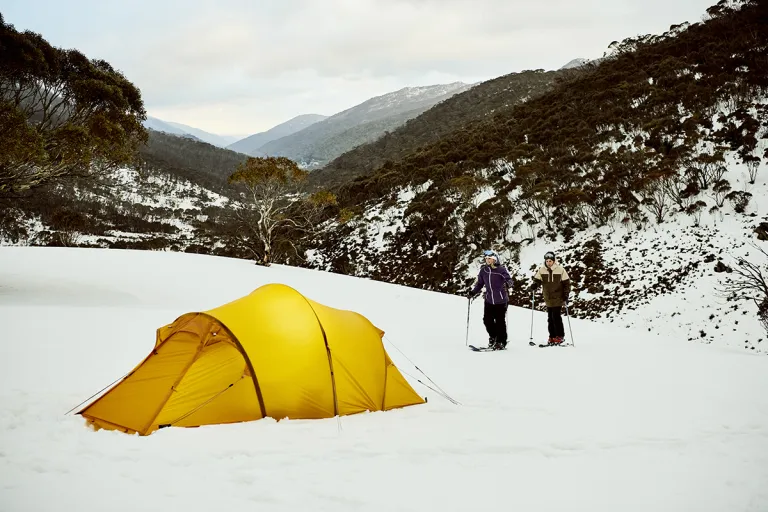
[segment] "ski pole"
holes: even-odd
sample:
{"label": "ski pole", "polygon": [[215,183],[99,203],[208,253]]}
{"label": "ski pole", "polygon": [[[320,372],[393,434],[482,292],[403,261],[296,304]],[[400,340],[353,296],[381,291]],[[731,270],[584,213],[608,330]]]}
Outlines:
{"label": "ski pole", "polygon": [[533,331],[534,311],[534,291],[531,291],[531,313],[532,311],[531,320],[531,329],[530,340],[529,344],[533,346]]}
{"label": "ski pole", "polygon": [[469,323],[470,317],[470,313],[471,297],[468,297],[468,304],[467,315],[466,326],[467,324],[466,331],[465,346],[469,345],[468,344]]}
{"label": "ski pole", "polygon": [[575,346],[571,327],[569,311],[568,310],[568,303],[566,300],[565,304],[566,312],[568,323],[571,340],[571,346]]}

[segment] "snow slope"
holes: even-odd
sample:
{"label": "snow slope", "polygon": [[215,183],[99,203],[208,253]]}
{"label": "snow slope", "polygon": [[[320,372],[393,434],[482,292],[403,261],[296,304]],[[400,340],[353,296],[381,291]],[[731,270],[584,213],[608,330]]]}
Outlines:
{"label": "snow slope", "polygon": [[[0,350],[0,511],[202,511],[235,509],[282,511],[410,510],[641,511],[768,511],[768,358],[736,348],[694,344],[641,330],[572,319],[575,348],[529,348],[531,310],[510,308],[511,347],[506,352],[474,354],[465,348],[467,300],[452,296],[300,268],[255,266],[247,261],[168,252],[0,246],[0,319],[4,328]],[[386,332],[384,344],[394,361],[428,402],[421,406],[326,420],[254,422],[187,429],[169,428],[144,437],[87,429],[80,417],[64,413],[131,369],[153,348],[155,329],[192,310],[202,310],[227,302],[269,282],[281,282],[328,306],[359,311]],[[485,340],[481,303],[474,302],[469,327],[471,343]],[[414,364],[460,403],[455,406],[416,380],[434,386]],[[533,330],[536,341],[545,337],[545,317],[536,311]]]}

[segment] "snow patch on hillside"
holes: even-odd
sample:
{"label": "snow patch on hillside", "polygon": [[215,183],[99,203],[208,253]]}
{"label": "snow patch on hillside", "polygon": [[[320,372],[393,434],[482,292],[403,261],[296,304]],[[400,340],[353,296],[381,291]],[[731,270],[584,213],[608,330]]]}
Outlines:
{"label": "snow patch on hillside", "polygon": [[[705,194],[700,197],[709,205],[697,221],[694,217],[678,212],[661,224],[649,223],[639,230],[633,226],[613,225],[578,234],[567,243],[562,237],[550,242],[539,239],[522,249],[520,254],[521,272],[529,272],[531,268],[543,264],[543,254],[548,250],[554,250],[568,271],[577,275],[592,271],[601,273],[599,290],[574,289],[571,307],[574,315],[584,315],[601,322],[615,323],[628,328],[641,328],[655,334],[698,342],[743,347],[757,352],[768,353],[768,340],[766,336],[754,337],[754,332],[764,332],[759,323],[756,304],[746,301],[728,302],[724,287],[741,257],[757,264],[768,265],[755,246],[768,247],[768,242],[757,240],[754,229],[768,220],[768,168],[762,164],[754,186],[745,181],[748,171],[744,165],[730,161],[727,176],[736,188],[751,190],[752,198],[745,214],[736,213],[727,202],[721,210],[707,213],[714,200]],[[585,256],[584,243],[596,240],[599,249],[595,259],[586,264],[580,259]],[[603,310],[599,317],[592,316],[591,311]]]}
{"label": "snow patch on hillside", "polygon": [[[169,225],[177,228],[178,232],[173,234],[163,233],[162,236],[179,243],[181,249],[193,241],[195,229],[193,221],[203,222],[208,217],[202,213],[207,207],[225,207],[228,203],[228,198],[191,182],[164,174],[143,174],[133,169],[123,168],[108,174],[101,178],[99,183],[90,188],[75,187],[75,194],[79,200],[96,202],[100,204],[116,204],[119,212],[130,216],[137,215],[145,221]],[[106,234],[98,235],[74,232],[68,234],[78,244],[102,246],[106,243],[124,240],[147,240],[155,237],[156,233],[138,233],[110,229]],[[18,240],[14,240],[0,230],[0,245],[36,245],[44,234],[51,231],[51,227],[44,224],[38,216],[31,216],[20,221],[26,230],[26,236]]]}

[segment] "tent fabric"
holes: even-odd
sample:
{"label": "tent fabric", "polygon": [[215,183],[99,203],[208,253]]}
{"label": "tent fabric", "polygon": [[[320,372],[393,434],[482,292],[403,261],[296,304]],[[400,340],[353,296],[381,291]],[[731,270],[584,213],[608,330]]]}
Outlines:
{"label": "tent fabric", "polygon": [[79,412],[93,427],[146,435],[166,426],[190,427],[248,421],[264,418],[320,419],[369,411],[381,411],[424,403],[424,399],[416,393],[391,360],[382,343],[383,331],[357,312],[335,309],[310,300],[291,287],[281,284],[268,284],[239,299],[208,311],[184,314],[168,325],[159,328],[152,352],[121,381]]}

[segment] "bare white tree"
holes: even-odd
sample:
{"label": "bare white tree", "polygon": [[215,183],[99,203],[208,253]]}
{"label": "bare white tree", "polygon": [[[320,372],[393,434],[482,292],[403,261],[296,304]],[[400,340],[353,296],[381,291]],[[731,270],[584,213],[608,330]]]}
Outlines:
{"label": "bare white tree", "polygon": [[741,257],[737,262],[737,266],[732,271],[733,277],[728,278],[724,285],[724,291],[731,300],[745,300],[754,302],[758,309],[758,318],[768,334],[768,266],[765,262],[768,262],[768,252],[752,243],[754,248],[761,253],[765,260],[763,265]]}
{"label": "bare white tree", "polygon": [[232,205],[232,216],[234,227],[231,237],[238,245],[247,250],[262,264],[269,265],[273,261],[277,244],[291,247],[298,257],[295,243],[297,239],[312,232],[323,209],[327,206],[335,203],[335,196],[328,191],[320,191],[308,196],[298,192],[299,186],[307,177],[308,172],[299,168],[296,163],[286,157],[265,157],[263,158],[249,158],[238,166],[235,172],[229,178],[229,183],[242,185],[241,201]]}

